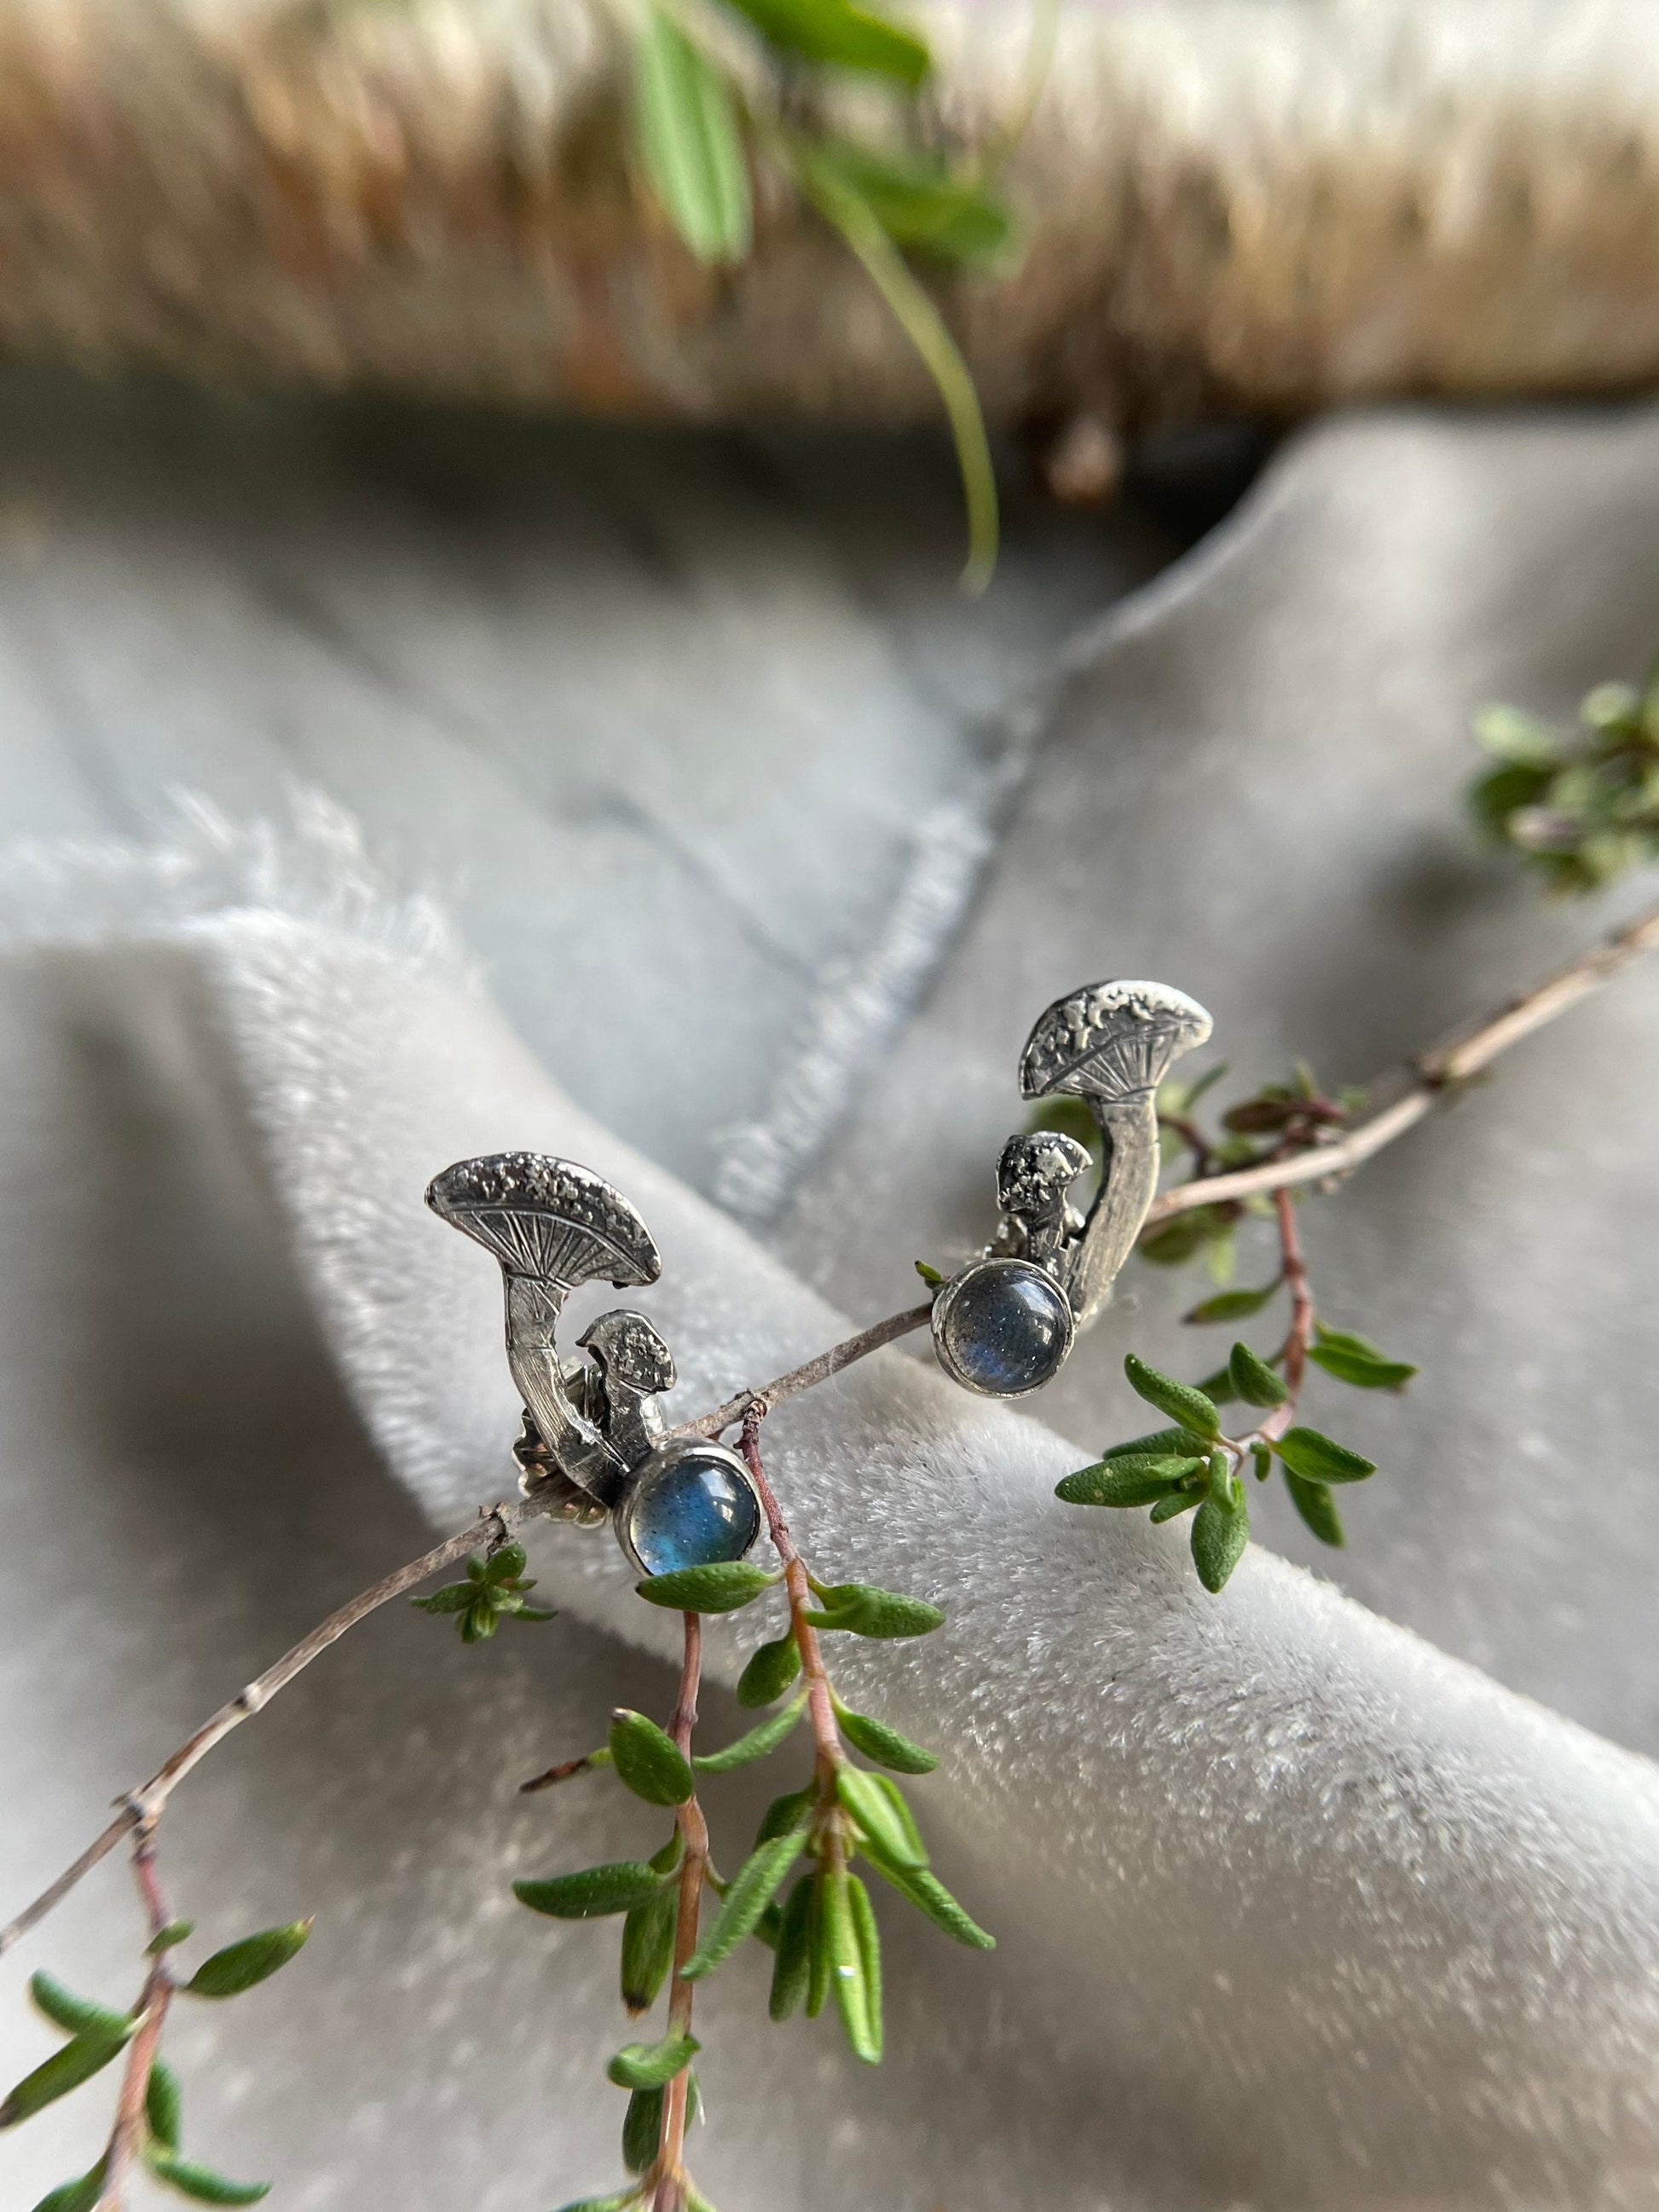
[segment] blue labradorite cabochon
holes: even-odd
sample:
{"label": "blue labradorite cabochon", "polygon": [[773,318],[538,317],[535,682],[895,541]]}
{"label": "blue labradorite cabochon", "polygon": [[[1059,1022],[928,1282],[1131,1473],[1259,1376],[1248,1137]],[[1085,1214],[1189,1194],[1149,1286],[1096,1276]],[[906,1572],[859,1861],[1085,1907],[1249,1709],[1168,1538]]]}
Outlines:
{"label": "blue labradorite cabochon", "polygon": [[972,1264],[945,1285],[935,1304],[932,1329],[941,1364],[960,1384],[983,1395],[1016,1397],[1036,1389],[1051,1379],[1066,1358],[1074,1332],[1073,1316],[1064,1289],[1047,1271],[1027,1261],[989,1257]]}
{"label": "blue labradorite cabochon", "polygon": [[642,1464],[616,1511],[617,1534],[634,1565],[645,1575],[659,1575],[690,1567],[740,1559],[752,1548],[762,1529],[762,1507],[747,1469],[737,1455],[723,1446],[687,1437],[659,1448]]}

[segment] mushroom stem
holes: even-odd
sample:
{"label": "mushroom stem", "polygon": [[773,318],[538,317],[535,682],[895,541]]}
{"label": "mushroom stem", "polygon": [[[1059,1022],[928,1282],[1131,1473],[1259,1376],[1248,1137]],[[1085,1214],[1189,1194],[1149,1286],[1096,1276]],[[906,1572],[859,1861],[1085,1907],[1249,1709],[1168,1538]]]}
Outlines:
{"label": "mushroom stem", "polygon": [[562,1283],[516,1274],[504,1269],[507,1348],[510,1374],[556,1465],[580,1485],[605,1498],[622,1469],[599,1431],[576,1411],[566,1393],[555,1331],[568,1291]]}
{"label": "mushroom stem", "polygon": [[1069,1265],[1066,1286],[1079,1330],[1089,1327],[1109,1301],[1113,1282],[1130,1255],[1157,1189],[1160,1161],[1158,1119],[1153,1092],[1143,1091],[1112,1099],[1090,1094],[1087,1101],[1102,1131],[1105,1151],[1101,1182]]}

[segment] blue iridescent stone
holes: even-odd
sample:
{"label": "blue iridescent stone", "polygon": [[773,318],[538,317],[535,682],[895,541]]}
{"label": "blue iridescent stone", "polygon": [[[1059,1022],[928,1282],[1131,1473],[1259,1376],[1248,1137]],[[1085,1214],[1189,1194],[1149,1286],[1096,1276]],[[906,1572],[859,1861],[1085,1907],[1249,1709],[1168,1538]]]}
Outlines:
{"label": "blue iridescent stone", "polygon": [[1048,1273],[1030,1261],[991,1257],[971,1265],[942,1290],[934,1309],[933,1335],[942,1365],[959,1383],[984,1395],[1018,1396],[1036,1389],[1051,1379],[1066,1358],[1074,1332],[1074,1319],[1064,1290]]}
{"label": "blue iridescent stone", "polygon": [[757,1540],[763,1525],[760,1503],[743,1462],[726,1447],[686,1440],[660,1448],[644,1463],[617,1511],[617,1532],[629,1557],[646,1576],[744,1558]]}

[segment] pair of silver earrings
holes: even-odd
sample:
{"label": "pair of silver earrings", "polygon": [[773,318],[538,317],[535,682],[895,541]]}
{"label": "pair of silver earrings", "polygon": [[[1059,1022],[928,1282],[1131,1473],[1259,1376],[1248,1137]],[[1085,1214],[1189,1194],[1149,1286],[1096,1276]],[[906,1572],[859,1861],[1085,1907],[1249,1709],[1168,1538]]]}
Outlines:
{"label": "pair of silver earrings", "polygon": [[[586,1525],[610,1521],[629,1564],[644,1577],[746,1556],[763,1531],[762,1504],[744,1460],[726,1446],[694,1437],[668,1438],[660,1400],[677,1380],[671,1351],[646,1316],[626,1308],[603,1313],[578,1340],[583,1359],[563,1359],[556,1330],[570,1291],[590,1281],[641,1288],[659,1279],[661,1257],[639,1212],[609,1182],[569,1161],[514,1152],[465,1160],[436,1176],[425,1194],[430,1208],[491,1251],[504,1273],[508,1368],[525,1405],[524,1426],[515,1450],[526,1479],[562,1485],[565,1516]],[[1036,1023],[1019,1060],[1019,1089],[1029,1101],[1067,1095],[1085,1101],[1103,1133],[1103,1161],[1099,1186],[1085,1215],[1073,1202],[1073,1188],[1091,1164],[1086,1147],[1064,1133],[1040,1130],[1011,1136],[997,1164],[1000,1227],[994,1242],[939,1287],[933,1306],[932,1334],[939,1364],[957,1382],[980,1395],[1017,1399],[1042,1388],[1061,1368],[1078,1334],[1096,1319],[1136,1240],[1156,1188],[1159,1164],[1155,1094],[1173,1060],[1208,1037],[1212,1018],[1194,1000],[1160,983],[1115,981],[1088,987],[1054,1003]]]}

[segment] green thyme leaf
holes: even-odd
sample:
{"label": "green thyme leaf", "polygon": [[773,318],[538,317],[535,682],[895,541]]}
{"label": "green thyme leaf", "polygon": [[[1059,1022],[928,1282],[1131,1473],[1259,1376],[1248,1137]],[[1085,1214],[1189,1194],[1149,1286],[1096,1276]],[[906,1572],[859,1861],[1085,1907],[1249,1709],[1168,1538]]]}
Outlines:
{"label": "green thyme leaf", "polygon": [[1164,1497],[1153,1504],[1149,1517],[1151,1523],[1157,1525],[1194,1509],[1202,1502],[1203,1492],[1200,1491],[1179,1491]]}
{"label": "green thyme leaf", "polygon": [[116,2057],[130,2039],[137,2021],[124,2021],[118,2033],[90,2031],[76,2036],[15,2086],[0,2106],[0,2129],[9,2128],[31,2117],[94,2076]]}
{"label": "green thyme leaf", "polygon": [[166,2062],[157,2059],[152,2063],[147,2082],[145,2106],[147,2122],[152,2137],[167,2151],[176,2152],[180,2146],[182,2125],[182,2093],[178,2075]]}
{"label": "green thyme leaf", "polygon": [[523,1577],[527,1562],[525,1547],[515,1541],[503,1545],[488,1557],[484,1565],[484,1577],[489,1583],[498,1587],[517,1583]]}
{"label": "green thyme leaf", "polygon": [[806,1873],[797,1881],[783,1907],[779,1927],[769,2005],[769,2018],[777,2022],[789,2018],[800,2007],[807,1993],[811,1969],[810,1953],[812,1895],[816,1876]]}
{"label": "green thyme leaf", "polygon": [[836,1701],[836,1711],[842,1732],[854,1747],[880,1764],[899,1773],[919,1774],[933,1771],[939,1764],[938,1755],[919,1746],[884,1723],[849,1711]]}
{"label": "green thyme leaf", "polygon": [[925,1261],[918,1260],[913,1263],[916,1273],[930,1288],[938,1288],[947,1279],[939,1270]]}
{"label": "green thyme leaf", "polygon": [[1109,1448],[1101,1455],[1103,1461],[1135,1457],[1207,1457],[1211,1439],[1181,1427],[1167,1427]]}
{"label": "green thyme leaf", "polygon": [[872,1901],[865,1884],[855,1874],[847,1875],[848,1897],[859,1956],[862,1991],[862,2024],[866,2045],[857,2054],[873,2064],[880,2062],[884,2048],[883,1984],[879,1934]]}
{"label": "green thyme leaf", "polygon": [[928,49],[920,38],[878,15],[842,0],[732,0],[771,44],[811,61],[894,77],[912,89],[921,82],[933,66]]}
{"label": "green thyme leaf", "polygon": [[772,1801],[763,1817],[757,1836],[755,1848],[804,1825],[815,1801],[816,1789],[810,1784],[799,1790],[785,1794]]}
{"label": "green thyme leaf", "polygon": [[626,2045],[613,2056],[607,2069],[608,2077],[616,2086],[634,2090],[664,2087],[688,2065],[701,2046],[696,2039],[688,2034],[671,2034],[654,2045],[635,2044]]}
{"label": "green thyme leaf", "polygon": [[[599,2197],[590,2197],[571,2203],[560,2209],[560,2212],[629,2212],[640,2203],[639,2191],[635,2188],[629,2188]],[[654,2144],[652,2155],[655,2155]]]}
{"label": "green thyme leaf", "polygon": [[131,2015],[78,1996],[42,1970],[31,1976],[29,1989],[32,2000],[46,2018],[70,2035],[94,2034],[123,2036],[131,2030]]}
{"label": "green thyme leaf", "polygon": [[712,1753],[696,1757],[692,1764],[701,1771],[722,1774],[763,1758],[779,1747],[793,1731],[805,1711],[806,1700],[804,1693],[787,1707],[771,1716],[732,1743]]}
{"label": "green thyme leaf", "polygon": [[1479,744],[1501,761],[1528,766],[1549,765],[1559,749],[1556,734],[1547,724],[1512,707],[1496,703],[1483,709],[1474,718],[1474,733]]}
{"label": "green thyme leaf", "polygon": [[1346,1332],[1328,1331],[1322,1328],[1317,1330],[1317,1340],[1309,1350],[1309,1358],[1336,1379],[1357,1388],[1399,1389],[1419,1371],[1414,1364],[1389,1358],[1365,1338]]}
{"label": "green thyme leaf", "polygon": [[158,1956],[184,1942],[194,1931],[195,1923],[188,1919],[175,1919],[160,1929],[145,1948],[147,1956]]}
{"label": "green thyme leaf", "polygon": [[1230,1508],[1220,1505],[1213,1498],[1206,1498],[1195,1514],[1191,1533],[1191,1551],[1200,1582],[1212,1595],[1220,1592],[1247,1547],[1249,1528],[1248,1510],[1242,1502]]}
{"label": "green thyme leaf", "polygon": [[182,1987],[184,1993],[204,1998],[221,1999],[234,1996],[258,1984],[288,1964],[306,1943],[314,1922],[308,1918],[261,1931],[213,1954]]}
{"label": "green thyme leaf", "polygon": [[744,1666],[737,1686],[738,1703],[752,1710],[773,1703],[787,1690],[800,1673],[800,1658],[793,1632],[788,1631],[781,1638],[759,1646]]}
{"label": "green thyme leaf", "polygon": [[719,1614],[744,1607],[776,1583],[780,1577],[746,1561],[728,1561],[688,1568],[647,1578],[636,1586],[638,1595],[652,1603],[674,1610]]}
{"label": "green thyme leaf", "polygon": [[410,1601],[416,1607],[434,1614],[445,1614],[460,1612],[471,1608],[478,1595],[477,1586],[471,1583],[460,1583],[443,1586],[427,1595],[412,1598]]}
{"label": "green thyme leaf", "polygon": [[1281,1288],[1280,1279],[1277,1279],[1261,1288],[1226,1290],[1200,1303],[1182,1317],[1188,1324],[1205,1325],[1224,1322],[1251,1316],[1263,1309]]}
{"label": "green thyme leaf", "polygon": [[1364,1480],[1376,1471],[1375,1464],[1308,1426],[1294,1426],[1273,1443],[1273,1449],[1289,1469],[1306,1480],[1328,1483]]}
{"label": "green thyme leaf", "polygon": [[690,1764],[666,1732],[641,1713],[620,1708],[613,1713],[609,1735],[609,1748],[617,1777],[632,1793],[651,1804],[664,1807],[682,1805],[694,1794],[695,1780]]}
{"label": "green thyme leaf", "polygon": [[1125,1359],[1125,1373],[1135,1392],[1166,1414],[1173,1422],[1206,1438],[1213,1438],[1221,1431],[1218,1408],[1204,1393],[1152,1369],[1131,1352]]}
{"label": "green thyme leaf", "polygon": [[805,2010],[808,2019],[817,2019],[829,1998],[833,1974],[833,1962],[825,1935],[823,1905],[824,1879],[821,1870],[811,1881],[807,1933],[809,1967]]}
{"label": "green thyme leaf", "polygon": [[828,1867],[822,1879],[821,1938],[828,1957],[830,1982],[848,2044],[856,2056],[868,2063],[877,2063],[880,2055],[879,2041],[872,2033],[861,1951],[851,1899],[852,1877],[842,1866]]}
{"label": "green thyme leaf", "polygon": [[944,1613],[924,1601],[861,1583],[850,1583],[817,1589],[823,1610],[806,1613],[805,1620],[815,1627],[845,1631],[873,1639],[892,1639],[927,1634],[943,1625]]}
{"label": "green thyme leaf", "polygon": [[636,49],[635,112],[640,146],[653,190],[680,237],[696,258],[707,264],[736,264],[750,251],[752,218],[749,173],[730,89],[720,73],[662,9],[653,7]]}
{"label": "green thyme leaf", "polygon": [[538,1881],[519,1881],[513,1883],[514,1894],[531,1909],[555,1918],[580,1920],[624,1913],[648,1903],[658,1893],[665,1878],[639,1861],[605,1863],[566,1875]]}
{"label": "green thyme leaf", "polygon": [[714,1923],[682,1972],[687,1980],[701,1979],[723,1962],[753,1929],[806,1844],[805,1830],[797,1828],[758,1846],[747,1859],[731,1885]]}
{"label": "green thyme leaf", "polygon": [[1123,1455],[1086,1468],[1060,1480],[1054,1494],[1066,1502],[1085,1505],[1125,1508],[1140,1506],[1164,1498],[1204,1464],[1197,1458],[1146,1457]]}
{"label": "green thyme leaf", "polygon": [[242,2206],[255,2203],[270,2193],[270,2183],[238,2184],[206,2167],[182,2159],[167,2151],[153,2148],[146,2154],[146,2162],[152,2175],[192,2201],[219,2206]]}
{"label": "green thyme leaf", "polygon": [[1284,1470],[1286,1486],[1298,1514],[1319,1540],[1334,1547],[1342,1547],[1345,1539],[1341,1521],[1328,1486],[1324,1482],[1310,1481],[1293,1473],[1287,1466]]}
{"label": "green thyme leaf", "polygon": [[[653,2164],[659,2152],[665,2090],[659,2087],[636,2091],[630,2096],[621,2136],[623,2163],[629,2172],[642,2173]],[[632,2197],[608,2200],[611,2203],[634,2202]],[[582,2206],[566,2208],[566,2212],[583,2212]]]}
{"label": "green thyme leaf", "polygon": [[1273,1407],[1287,1402],[1291,1394],[1281,1378],[1245,1344],[1235,1342],[1229,1358],[1229,1372],[1238,1396],[1255,1407]]}
{"label": "green thyme leaf", "polygon": [[962,266],[983,267],[1002,259],[1014,245],[1014,225],[1009,209],[981,183],[953,173],[937,156],[878,154],[844,139],[818,143],[811,156],[816,171],[863,198],[896,244]]}
{"label": "green thyme leaf", "polygon": [[101,2159],[92,2170],[79,2179],[64,2184],[53,2190],[33,2208],[33,2212],[94,2212],[102,2195],[106,2173],[106,2160]]}
{"label": "green thyme leaf", "polygon": [[887,1860],[875,1847],[868,1847],[866,1855],[875,1869],[888,1883],[950,1937],[968,1948],[987,1950],[995,1948],[995,1939],[976,1923],[929,1869],[902,1866]]}
{"label": "green thyme leaf", "polygon": [[913,1868],[927,1865],[927,1856],[914,1832],[880,1785],[883,1778],[844,1764],[837,1770],[836,1788],[842,1803],[862,1830],[896,1864]]}
{"label": "green thyme leaf", "polygon": [[653,2003],[666,1978],[672,1962],[678,1912],[678,1896],[674,1887],[665,1887],[645,1904],[632,1907],[625,1917],[621,1948],[620,1974],[622,1999],[631,2017],[645,2012]]}

